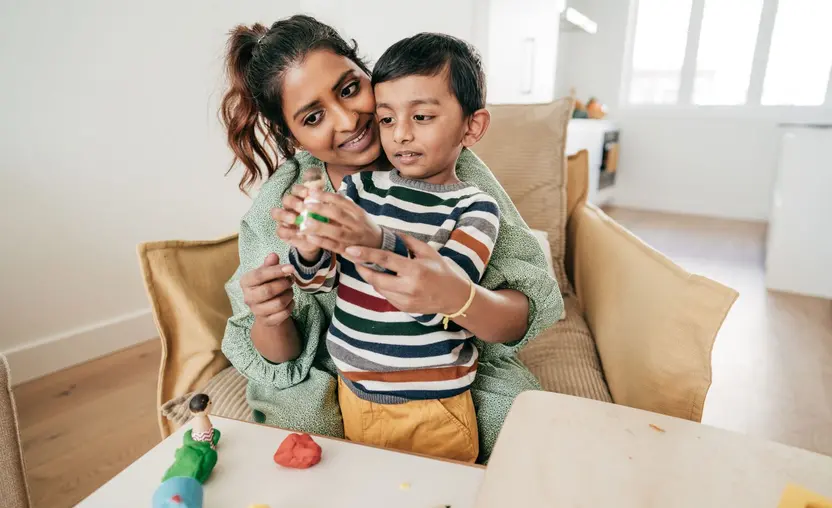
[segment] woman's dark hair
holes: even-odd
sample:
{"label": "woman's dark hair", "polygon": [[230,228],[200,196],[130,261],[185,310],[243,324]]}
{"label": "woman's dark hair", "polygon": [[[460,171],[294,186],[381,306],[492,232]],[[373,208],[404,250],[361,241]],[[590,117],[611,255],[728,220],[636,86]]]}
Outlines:
{"label": "woman's dark hair", "polygon": [[223,99],[220,110],[222,121],[227,129],[228,143],[234,153],[233,167],[238,161],[242,163],[245,171],[239,185],[243,193],[263,176],[260,165],[265,166],[267,179],[277,170],[278,157],[291,158],[295,154],[290,132],[282,108],[281,88],[284,75],[287,69],[303,60],[310,51],[324,49],[348,58],[369,74],[368,66],[358,57],[356,41],[346,42],[335,29],[309,16],[296,15],[276,22],[268,29],[259,23],[252,26],[239,25],[230,32],[227,48],[226,65],[230,86]]}
{"label": "woman's dark hair", "polygon": [[206,410],[208,406],[210,400],[207,394],[200,393],[194,395],[190,400],[189,404],[189,408],[191,412],[196,413],[202,412]]}

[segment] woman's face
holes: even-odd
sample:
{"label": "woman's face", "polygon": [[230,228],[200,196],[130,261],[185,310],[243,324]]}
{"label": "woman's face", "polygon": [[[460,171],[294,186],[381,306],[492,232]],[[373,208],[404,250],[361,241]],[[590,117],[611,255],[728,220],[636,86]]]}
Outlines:
{"label": "woman's face", "polygon": [[319,50],[309,53],[302,62],[288,70],[284,75],[282,91],[283,109],[287,123],[296,143],[320,160],[329,164],[360,167],[370,164],[378,158],[381,152],[377,123],[375,119],[375,101],[369,77],[351,60],[327,50]]}

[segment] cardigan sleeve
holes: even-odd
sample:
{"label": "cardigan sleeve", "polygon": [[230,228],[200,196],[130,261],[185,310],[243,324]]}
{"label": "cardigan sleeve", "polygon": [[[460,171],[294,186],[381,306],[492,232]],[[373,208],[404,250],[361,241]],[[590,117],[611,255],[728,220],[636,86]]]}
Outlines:
{"label": "cardigan sleeve", "polygon": [[320,303],[312,296],[302,292],[295,286],[293,290],[295,305],[292,316],[302,343],[302,352],[296,359],[278,364],[270,362],[261,356],[251,341],[251,329],[254,323],[254,316],[244,301],[240,280],[242,275],[260,266],[271,252],[278,254],[281,263],[288,263],[288,246],[275,235],[276,225],[270,214],[272,208],[281,206],[282,197],[291,187],[300,174],[301,162],[290,160],[281,164],[276,172],[261,188],[250,209],[242,219],[239,234],[239,248],[240,266],[225,287],[232,306],[232,317],[228,320],[222,344],[223,353],[240,373],[250,380],[271,385],[281,389],[294,386],[306,379],[312,366],[321,338],[325,336],[327,320]]}
{"label": "cardigan sleeve", "polygon": [[500,209],[500,229],[491,258],[480,285],[490,290],[513,289],[527,296],[529,303],[528,325],[526,333],[520,340],[508,344],[478,342],[482,360],[515,355],[529,340],[565,316],[562,296],[556,280],[549,275],[544,252],[505,191],[485,164],[469,150],[463,150],[457,165],[457,172],[461,180],[474,184],[497,201]]}

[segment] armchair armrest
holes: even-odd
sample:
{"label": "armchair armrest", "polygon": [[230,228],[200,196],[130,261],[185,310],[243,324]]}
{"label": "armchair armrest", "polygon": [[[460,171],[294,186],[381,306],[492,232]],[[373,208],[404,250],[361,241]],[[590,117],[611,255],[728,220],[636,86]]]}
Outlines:
{"label": "armchair armrest", "polygon": [[738,295],[736,291],[704,277],[690,274],[634,236],[593,205],[581,204],[575,211],[568,224],[568,244],[575,290],[596,343],[611,394],[616,403],[700,422],[704,401],[711,382],[711,352],[717,332]]}

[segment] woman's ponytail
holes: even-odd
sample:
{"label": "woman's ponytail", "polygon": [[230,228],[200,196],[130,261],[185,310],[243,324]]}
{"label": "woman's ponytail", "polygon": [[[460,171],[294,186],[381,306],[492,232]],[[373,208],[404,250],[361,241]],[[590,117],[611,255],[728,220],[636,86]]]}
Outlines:
{"label": "woman's ponytail", "polygon": [[227,130],[227,141],[234,154],[231,168],[239,161],[244,165],[244,174],[238,187],[245,193],[262,176],[260,164],[265,166],[267,178],[275,172],[277,165],[277,155],[275,151],[275,141],[270,123],[261,115],[254,94],[249,85],[249,69],[259,42],[267,33],[267,28],[259,23],[249,27],[240,24],[230,32],[227,48],[226,71],[229,83],[229,88],[224,97],[220,108],[221,118]]}

